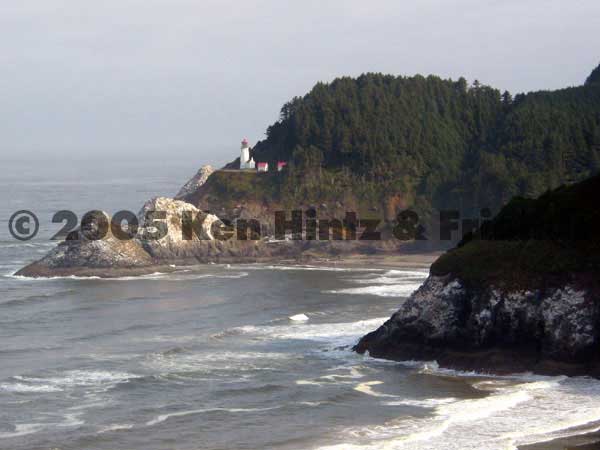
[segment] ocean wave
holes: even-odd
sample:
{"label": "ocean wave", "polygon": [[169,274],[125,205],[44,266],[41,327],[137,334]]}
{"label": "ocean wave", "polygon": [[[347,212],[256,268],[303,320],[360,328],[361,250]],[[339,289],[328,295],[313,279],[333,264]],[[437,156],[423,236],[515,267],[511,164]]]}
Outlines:
{"label": "ocean wave", "polygon": [[383,393],[377,392],[373,390],[372,386],[375,386],[384,384],[383,382],[378,380],[361,383],[355,386],[354,390],[371,396],[378,397],[382,397],[397,398],[397,396]]}
{"label": "ocean wave", "polygon": [[299,405],[312,407],[316,407],[326,403],[328,402],[316,401],[301,401],[296,403]]}
{"label": "ocean wave", "polygon": [[299,324],[291,323],[287,325],[258,326],[250,325],[239,327],[229,330],[229,333],[235,333],[252,335],[265,339],[296,339],[326,342],[338,346],[354,345],[359,337],[381,326],[389,317],[384,317],[358,321],[354,322],[332,323],[322,323],[318,324],[310,323],[303,323]]}
{"label": "ocean wave", "polygon": [[324,293],[358,295],[372,295],[384,297],[406,297],[410,295],[420,287],[422,283],[405,283],[401,284],[388,284],[362,287],[358,288],[349,288],[324,291]]}
{"label": "ocean wave", "polygon": [[418,282],[423,283],[429,274],[426,272],[425,272],[391,270],[381,275],[370,274],[366,276],[354,277],[347,280],[357,284],[366,284],[379,285],[415,283]]}
{"label": "ocean wave", "polygon": [[255,264],[251,265],[238,266],[243,268],[246,270],[269,270],[292,271],[320,271],[343,272],[382,272],[386,269],[376,268],[346,267],[327,266],[298,264],[299,265],[280,265],[276,264],[268,265],[262,265]]}
{"label": "ocean wave", "polygon": [[296,385],[320,386],[350,384],[355,384],[354,380],[359,379],[364,377],[364,375],[357,366],[340,366],[329,369],[332,371],[336,371],[338,372],[343,370],[346,373],[336,373],[320,376],[313,379],[300,379],[295,381]]}
{"label": "ocean wave", "polygon": [[358,367],[354,366],[342,366],[340,367],[329,369],[338,371],[341,370],[346,370],[349,372],[346,374],[337,374],[324,375],[318,378],[323,379],[337,381],[340,379],[359,379],[364,377],[364,374],[360,371]]}
{"label": "ocean wave", "polygon": [[41,277],[30,277],[19,275],[15,275],[14,271],[5,275],[6,277],[24,281],[41,281],[64,280],[74,280],[85,281],[89,280],[102,281],[141,281],[145,280],[156,281],[188,281],[204,279],[237,279],[246,277],[250,274],[248,272],[228,273],[213,273],[209,274],[205,273],[185,273],[190,270],[184,270],[179,272],[154,272],[149,274],[130,276],[111,277],[89,276],[67,275],[63,276]]}
{"label": "ocean wave", "polygon": [[98,434],[103,434],[103,433],[119,431],[129,430],[133,428],[135,426],[132,424],[113,424],[102,428],[98,430]]}
{"label": "ocean wave", "polygon": [[395,277],[381,276],[373,278],[355,278],[347,280],[357,284],[366,284],[389,285],[396,285],[400,284],[405,283],[411,280],[422,281],[426,278],[421,277],[405,278],[400,279]]}
{"label": "ocean wave", "polygon": [[41,292],[34,295],[29,295],[24,297],[18,298],[9,299],[5,301],[0,301],[0,307],[9,306],[19,305],[31,302],[37,302],[57,297],[61,298],[67,295],[72,294],[77,291],[73,289],[66,289],[52,292],[48,292],[44,293]]}
{"label": "ocean wave", "polygon": [[152,426],[165,421],[171,418],[192,415],[208,413],[221,412],[236,414],[241,413],[251,413],[267,411],[281,408],[281,406],[273,406],[275,407],[253,408],[225,408],[221,407],[211,408],[207,408],[192,410],[182,411],[160,415],[146,423],[147,426]]}
{"label": "ocean wave", "polygon": [[425,280],[429,274],[428,270],[419,271],[399,270],[389,270],[382,274],[369,274],[358,277],[349,278],[348,281],[360,284],[396,284],[407,281]]}
{"label": "ocean wave", "polygon": [[170,374],[201,373],[214,373],[218,371],[228,371],[242,372],[264,370],[276,370],[279,364],[297,356],[285,353],[271,352],[229,352],[207,353],[189,353],[185,352],[167,353],[160,352],[149,355],[143,364],[164,376]]}
{"label": "ocean wave", "polygon": [[429,274],[429,268],[418,270],[401,270],[395,269],[387,271],[384,275],[392,277],[392,276],[396,277],[400,276],[405,277],[421,277],[426,278]]}
{"label": "ocean wave", "polygon": [[204,279],[236,279],[248,277],[249,272],[225,273],[195,273],[188,271],[179,272],[157,273],[135,277],[104,278],[107,280],[119,280],[123,281],[140,280],[179,281],[188,281]]}
{"label": "ocean wave", "polygon": [[36,423],[30,423],[25,424],[18,424],[14,426],[14,431],[4,432],[0,432],[0,439],[5,439],[24,436],[36,433],[43,430],[46,426],[44,424]]}
{"label": "ocean wave", "polygon": [[33,385],[21,383],[2,383],[0,386],[0,391],[19,393],[44,393],[59,392],[64,390],[58,386],[46,385]]}
{"label": "ocean wave", "polygon": [[64,276],[42,277],[31,277],[19,275],[14,274],[17,272],[13,272],[3,276],[17,280],[32,282],[41,282],[55,280],[96,280],[107,279],[96,276],[78,276],[74,275]]}
{"label": "ocean wave", "polygon": [[120,383],[126,383],[133,379],[140,378],[141,376],[123,372],[71,370],[63,373],[62,376],[44,377],[34,377],[17,375],[13,377],[14,382],[1,384],[0,389],[4,391],[22,393],[60,392],[75,387],[97,387],[105,389],[111,388]]}
{"label": "ocean wave", "polygon": [[43,431],[50,428],[54,429],[58,427],[60,428],[77,427],[85,424],[85,421],[78,417],[83,413],[68,413],[64,414],[45,414],[48,415],[60,415],[63,420],[59,422],[45,423],[36,423],[14,424],[14,431],[0,432],[0,439],[6,439],[25,436]]}
{"label": "ocean wave", "polygon": [[296,380],[295,383],[297,385],[303,386],[304,385],[323,386],[325,384],[320,382],[312,380],[306,380],[302,379],[300,380]]}
{"label": "ocean wave", "polygon": [[387,401],[382,404],[388,406],[411,406],[425,408],[435,408],[442,405],[458,402],[460,400],[452,396],[447,398],[438,398],[416,399],[405,399],[394,401]]}
{"label": "ocean wave", "polygon": [[445,398],[419,399],[402,399],[383,402],[387,406],[416,406],[430,408],[434,411],[432,417],[420,419],[403,416],[380,425],[347,429],[339,438],[343,443],[332,446],[321,447],[322,450],[351,450],[408,449],[412,450],[441,448],[461,450],[506,449],[514,450],[521,445],[552,439],[567,434],[569,429],[586,424],[595,423],[600,417],[598,402],[600,395],[600,382],[587,378],[548,377],[536,376],[526,382],[526,375],[519,375],[510,382],[508,376],[497,380],[481,380],[480,376],[473,380],[473,386],[489,393],[485,397],[466,399]]}
{"label": "ocean wave", "polygon": [[360,284],[366,286],[329,290],[323,292],[325,293],[355,295],[371,295],[385,297],[407,297],[420,287],[428,275],[428,271],[410,270],[388,270],[381,274],[368,274],[345,279],[353,284]]}

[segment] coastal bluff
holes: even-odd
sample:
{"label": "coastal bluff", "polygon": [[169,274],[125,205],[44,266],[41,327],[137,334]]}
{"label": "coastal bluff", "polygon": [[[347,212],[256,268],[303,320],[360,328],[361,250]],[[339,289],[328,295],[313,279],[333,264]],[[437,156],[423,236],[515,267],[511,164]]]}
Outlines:
{"label": "coastal bluff", "polygon": [[[147,201],[137,214],[138,229],[129,237],[115,236],[109,226],[103,237],[95,237],[97,223],[110,223],[111,219],[106,212],[97,211],[90,230],[78,228],[40,259],[29,264],[16,272],[15,276],[34,277],[56,277],[73,276],[106,278],[143,275],[158,272],[170,272],[181,266],[203,263],[245,263],[283,261],[303,261],[357,254],[369,255],[375,253],[395,254],[402,243],[391,241],[346,241],[273,239],[272,230],[267,225],[258,237],[249,236],[250,230],[243,230],[246,237],[239,239],[237,222],[256,218],[268,225],[267,217],[272,216],[272,211],[266,207],[263,212],[250,208],[227,210],[220,208],[213,214],[215,208],[199,200],[208,180],[223,174],[209,166],[203,166],[180,190],[175,198],[157,197]],[[148,225],[148,212],[160,211],[164,216],[156,221],[149,220],[157,226],[165,226],[166,233],[157,238],[155,226]],[[194,217],[193,233],[185,238],[182,228],[185,217]],[[230,177],[253,175],[244,172],[224,173]]]}
{"label": "coastal bluff", "polygon": [[436,360],[441,367],[497,373],[532,371],[545,374],[584,374],[600,376],[600,214],[595,198],[600,190],[600,175],[585,181],[549,192],[535,200],[514,199],[493,219],[433,263],[428,278],[380,328],[362,337],[353,350],[361,353],[367,352],[374,357],[397,360]]}

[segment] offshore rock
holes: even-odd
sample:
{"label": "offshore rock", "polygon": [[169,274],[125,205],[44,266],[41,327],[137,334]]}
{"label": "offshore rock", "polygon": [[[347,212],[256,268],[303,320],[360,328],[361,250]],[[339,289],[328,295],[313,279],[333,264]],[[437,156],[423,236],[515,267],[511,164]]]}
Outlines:
{"label": "offshore rock", "polygon": [[[17,276],[42,277],[65,276],[73,275],[80,276],[101,276],[105,277],[118,276],[125,270],[130,274],[141,274],[156,270],[153,266],[155,262],[136,239],[122,240],[116,238],[109,228],[106,235],[103,239],[95,239],[93,234],[86,233],[79,229],[70,233],[66,240],[60,243],[41,259],[23,268],[16,273]],[[107,223],[109,219],[105,212],[100,212],[104,219]]]}
{"label": "offshore rock", "polygon": [[[157,197],[145,203],[138,215],[139,229],[129,240],[118,239],[110,230],[100,239],[95,239],[93,233],[82,233],[78,229],[41,259],[30,264],[18,271],[15,275],[33,277],[80,276],[114,277],[140,275],[159,271],[166,272],[175,270],[174,265],[190,265],[200,263],[247,263],[299,259],[312,245],[302,241],[287,241],[274,243],[267,239],[240,239],[214,215],[201,211],[189,203],[164,197]],[[186,216],[194,221],[189,228],[194,232],[184,237],[182,226]],[[331,251],[326,242],[322,250],[318,245],[320,251]],[[101,213],[103,221],[109,222],[107,213]],[[166,227],[166,232],[158,234],[161,227]]]}

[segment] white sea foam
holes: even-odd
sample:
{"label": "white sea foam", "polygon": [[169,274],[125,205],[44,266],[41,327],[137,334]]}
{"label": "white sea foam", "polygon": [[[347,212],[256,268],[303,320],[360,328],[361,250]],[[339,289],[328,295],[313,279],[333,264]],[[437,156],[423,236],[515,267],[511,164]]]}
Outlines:
{"label": "white sea foam", "polygon": [[190,273],[189,269],[175,272],[155,272],[148,274],[132,276],[111,277],[85,276],[70,275],[66,276],[38,277],[37,278],[18,275],[13,272],[5,275],[6,277],[24,281],[34,281],[71,280],[76,280],[85,281],[89,280],[112,281],[141,281],[145,280],[156,281],[187,281],[203,279],[235,279],[247,277],[249,272],[225,273]]}
{"label": "white sea foam", "polygon": [[473,379],[473,386],[491,393],[482,398],[460,400],[452,398],[413,400],[407,399],[385,402],[386,406],[401,406],[406,405],[433,408],[433,416],[425,419],[402,417],[379,425],[346,430],[339,438],[344,443],[321,448],[331,450],[358,450],[403,449],[418,450],[423,449],[476,450],[515,449],[520,445],[551,439],[569,434],[568,429],[600,420],[600,382],[587,378],[543,377],[530,377],[530,381],[524,381],[528,378],[524,374],[509,382],[509,376],[496,380]]}
{"label": "white sea foam", "polygon": [[59,392],[63,390],[63,389],[57,386],[49,385],[33,385],[22,383],[4,383],[0,385],[0,391],[12,392],[19,393],[44,393]]}
{"label": "white sea foam", "polygon": [[377,328],[389,318],[387,317],[351,322],[338,323],[304,324],[292,324],[285,326],[280,325],[268,326],[258,326],[250,325],[236,328],[232,330],[239,333],[254,335],[266,339],[297,339],[326,342],[337,346],[350,345],[356,343],[357,339],[363,335]]}
{"label": "white sea foam", "polygon": [[400,284],[396,283],[397,284],[388,284],[369,286],[354,288],[349,288],[325,291],[325,293],[358,295],[372,295],[384,297],[407,297],[420,287],[422,283],[404,283]]}
{"label": "white sea foam", "polygon": [[371,381],[358,384],[354,388],[355,391],[361,392],[368,395],[376,397],[387,397],[396,398],[396,396],[377,392],[373,390],[372,386],[382,385],[384,382],[376,380],[375,381]]}
{"label": "white sea foam", "polygon": [[80,412],[74,412],[76,413],[71,412],[64,415],[65,420],[61,423],[56,424],[55,426],[62,427],[76,427],[84,424],[86,422],[83,420],[78,418],[84,413]]}
{"label": "white sea foam", "polygon": [[[78,417],[83,413],[67,413],[62,416],[63,420],[61,422],[53,423],[36,423],[14,424],[14,431],[0,432],[0,439],[5,439],[19,437],[37,433],[46,429],[59,427],[63,428],[70,427],[77,427],[82,425],[86,422]],[[48,415],[54,415],[53,413]]]}
{"label": "white sea foam", "polygon": [[5,439],[23,436],[36,433],[44,429],[46,425],[38,423],[32,423],[30,424],[18,424],[14,426],[14,431],[4,432],[0,432],[0,439]]}
{"label": "white sea foam", "polygon": [[394,277],[389,277],[384,275],[376,277],[368,278],[355,278],[347,280],[357,284],[380,285],[396,285],[405,283],[410,280],[425,280],[421,277],[399,279]]}
{"label": "white sea foam", "polygon": [[140,376],[122,372],[98,371],[74,370],[65,372],[61,376],[43,377],[14,376],[13,378],[17,382],[0,384],[0,389],[7,391],[14,392],[29,393],[58,392],[78,386],[96,387],[104,389],[108,389],[120,383],[127,382],[131,379],[138,378]]}
{"label": "white sea foam", "polygon": [[290,315],[289,320],[294,321],[307,321],[310,319],[304,314],[297,314],[292,316],[291,317]]}
{"label": "white sea foam", "polygon": [[383,403],[386,406],[412,406],[426,408],[434,408],[443,405],[459,401],[458,399],[453,397],[447,398],[438,398],[416,399],[405,399],[393,401],[387,401]]}
{"label": "white sea foam", "polygon": [[399,270],[395,269],[387,271],[385,274],[386,276],[403,277],[427,277],[429,274],[429,270],[427,267],[426,269],[416,270]]}
{"label": "white sea foam", "polygon": [[408,296],[418,289],[426,278],[428,273],[426,271],[408,270],[389,270],[382,274],[370,274],[357,276],[346,280],[350,282],[367,286],[330,290],[324,292],[327,293],[353,295],[372,295],[384,297],[404,297]]}
{"label": "white sea foam", "polygon": [[308,385],[321,386],[325,384],[323,383],[312,380],[296,380],[296,382],[294,382],[298,385]]}
{"label": "white sea foam", "polygon": [[300,401],[302,402],[297,402],[297,404],[305,406],[314,407],[320,406],[320,405],[324,403],[325,402],[313,401],[315,402],[305,401]]}
{"label": "white sea foam", "polygon": [[254,265],[242,266],[246,271],[247,269],[254,270],[269,270],[292,271],[320,271],[343,272],[383,272],[385,269],[375,268],[345,267],[341,267],[320,265],[268,265],[252,264]]}
{"label": "white sea foam", "polygon": [[380,275],[376,274],[370,274],[363,276],[350,278],[349,281],[360,284],[396,284],[404,282],[417,281],[422,281],[426,279],[428,275],[428,271],[389,270]]}
{"label": "white sea foam", "polygon": [[331,380],[336,381],[340,379],[356,379],[363,378],[364,374],[355,366],[346,366],[348,367],[341,366],[341,367],[330,369],[333,370],[346,370],[349,372],[346,374],[334,374],[326,375],[319,377],[320,379]]}
{"label": "white sea foam", "polygon": [[[177,272],[173,273],[164,273],[157,276],[142,276],[141,279],[148,279],[170,281],[187,281],[205,279],[236,279],[248,277],[249,272],[217,273],[190,273],[184,274]],[[126,279],[140,279],[136,277],[130,277]],[[119,278],[122,280],[126,278]]]}
{"label": "white sea foam", "polygon": [[355,366],[342,366],[330,369],[338,371],[343,370],[348,373],[338,373],[325,375],[309,380],[302,379],[296,381],[296,385],[311,385],[318,386],[348,384],[355,384],[353,380],[365,377]]}
{"label": "white sea foam", "polygon": [[266,411],[280,408],[280,406],[273,406],[275,407],[257,408],[206,408],[193,410],[183,411],[161,415],[160,415],[146,423],[147,426],[152,426],[165,421],[171,418],[192,415],[214,412],[224,412],[236,414],[237,413],[249,413]]}
{"label": "white sea foam", "polygon": [[231,371],[240,372],[258,370],[270,370],[279,364],[280,360],[285,362],[295,356],[286,353],[270,352],[230,352],[208,353],[180,353],[170,354],[158,353],[150,355],[144,364],[152,369],[164,374],[195,372],[201,372],[212,373],[216,371]]}
{"label": "white sea foam", "polygon": [[135,426],[132,424],[114,424],[101,428],[97,433],[101,434],[109,432],[122,431],[131,429]]}

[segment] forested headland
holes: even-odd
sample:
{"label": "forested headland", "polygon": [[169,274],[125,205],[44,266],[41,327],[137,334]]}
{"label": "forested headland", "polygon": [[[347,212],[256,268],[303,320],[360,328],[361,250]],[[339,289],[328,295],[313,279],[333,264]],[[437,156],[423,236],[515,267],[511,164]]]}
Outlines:
{"label": "forested headland", "polygon": [[256,161],[268,161],[274,166],[276,161],[283,160],[290,163],[284,174],[267,176],[242,188],[215,176],[207,184],[220,202],[227,201],[228,193],[235,192],[238,200],[245,196],[292,207],[300,207],[307,204],[348,205],[390,218],[389,210],[411,208],[428,218],[439,209],[458,209],[466,216],[476,216],[483,207],[496,212],[514,196],[534,198],[551,189],[585,179],[600,171],[600,66],[592,72],[583,85],[552,91],[542,91],[513,95],[475,81],[443,79],[434,75],[405,77],[370,73],[355,78],[343,77],[328,83],[317,83],[307,95],[294,98],[281,108],[279,120],[267,128],[266,138],[255,145],[251,153]]}

